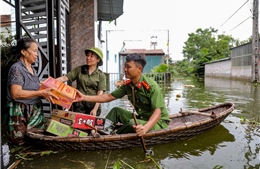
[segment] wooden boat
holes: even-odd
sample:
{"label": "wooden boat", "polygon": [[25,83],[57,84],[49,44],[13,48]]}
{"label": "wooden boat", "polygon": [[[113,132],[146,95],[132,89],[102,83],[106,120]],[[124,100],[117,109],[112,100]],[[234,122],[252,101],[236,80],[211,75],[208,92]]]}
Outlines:
{"label": "wooden boat", "polygon": [[[224,103],[217,105],[206,108],[200,109],[196,111],[183,111],[176,114],[170,115],[171,121],[168,128],[149,132],[143,137],[146,145],[148,146],[150,145],[159,144],[177,141],[187,139],[203,133],[210,130],[218,125],[234,110],[235,106],[233,103]],[[57,150],[93,150],[110,149],[131,148],[141,146],[140,137],[137,136],[136,133],[120,134],[112,135],[101,135],[98,139],[92,136],[82,137],[63,137],[48,135],[42,130],[31,130],[27,132],[28,138],[34,143],[38,145],[46,147],[50,149]]]}

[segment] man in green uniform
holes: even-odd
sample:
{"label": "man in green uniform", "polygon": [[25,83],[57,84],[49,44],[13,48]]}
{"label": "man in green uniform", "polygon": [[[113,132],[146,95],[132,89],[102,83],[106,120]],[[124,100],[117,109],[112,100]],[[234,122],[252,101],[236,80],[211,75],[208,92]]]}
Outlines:
{"label": "man in green uniform", "polygon": [[83,100],[91,102],[101,102],[99,103],[108,102],[120,98],[126,95],[133,105],[136,112],[137,121],[138,125],[136,127],[133,117],[132,112],[126,110],[118,107],[114,107],[108,114],[106,118],[110,120],[115,124],[119,122],[123,124],[121,128],[117,130],[117,134],[126,133],[131,133],[136,132],[138,136],[142,136],[151,130],[157,130],[169,127],[168,126],[168,122],[170,121],[168,113],[165,105],[163,96],[157,83],[151,79],[142,75],[143,68],[147,64],[144,56],[140,54],[131,54],[126,57],[125,67],[124,69],[126,78],[130,79],[123,85],[118,88],[110,94],[104,94],[101,96],[93,96],[83,95],[79,91],[77,96],[76,101],[81,101]]}

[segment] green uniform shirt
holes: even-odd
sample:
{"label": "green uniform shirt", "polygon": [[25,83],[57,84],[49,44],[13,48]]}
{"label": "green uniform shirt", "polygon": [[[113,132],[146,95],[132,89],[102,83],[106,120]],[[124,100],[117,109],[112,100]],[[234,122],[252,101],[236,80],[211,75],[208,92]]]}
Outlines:
{"label": "green uniform shirt", "polygon": [[78,67],[77,67],[71,71],[66,75],[71,82],[75,81],[76,80],[77,85],[76,89],[77,89],[84,94],[89,95],[97,95],[97,92],[100,91],[105,91],[106,89],[105,78],[106,78],[104,73],[101,70],[97,69],[91,74],[89,75],[88,73],[84,73],[84,70],[81,70],[85,67],[80,66]]}
{"label": "green uniform shirt", "polygon": [[[148,120],[151,116],[155,109],[160,108],[161,110],[161,116],[160,120],[163,120],[170,121],[168,112],[165,105],[163,96],[157,83],[153,80],[143,75],[142,75],[138,83],[134,86],[135,104],[135,110],[137,111],[138,115],[137,117],[140,119]],[[130,84],[123,85],[111,93],[113,97],[117,98],[121,98],[126,95],[128,96],[128,100],[130,100],[132,104],[133,102],[132,89],[133,83],[128,83]],[[144,81],[151,87],[147,90],[142,83]]]}

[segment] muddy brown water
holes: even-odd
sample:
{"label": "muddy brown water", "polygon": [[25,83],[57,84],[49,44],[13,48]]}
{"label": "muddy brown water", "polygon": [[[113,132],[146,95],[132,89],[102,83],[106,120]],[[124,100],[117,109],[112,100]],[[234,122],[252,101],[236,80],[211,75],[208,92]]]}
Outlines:
{"label": "muddy brown water", "polygon": [[[224,79],[209,78],[201,79],[190,78],[192,79],[181,78],[162,86],[162,90],[165,96],[165,102],[170,114],[177,113],[181,108],[185,110],[190,109],[194,110],[225,102],[233,102],[236,106],[235,110],[217,127],[205,133],[187,140],[163,144],[146,147],[152,149],[154,153],[153,159],[158,163],[161,168],[168,169],[214,169],[218,168],[231,169],[256,169],[260,168],[260,129],[256,127],[252,128],[247,124],[240,124],[241,118],[245,118],[251,121],[256,120],[260,123],[260,85],[255,86],[249,83]],[[156,168],[155,164],[151,161],[144,161],[145,157],[141,146],[133,149],[104,150],[100,151],[68,151],[53,153],[41,156],[39,155],[28,156],[29,160],[22,160],[16,168],[59,169],[76,169],[95,168],[99,169],[112,168],[117,161],[121,160],[134,168]],[[10,152],[12,146],[7,143],[4,133],[2,123],[2,168],[8,168],[16,161],[15,154]],[[124,107],[131,110],[131,106],[127,100],[123,99],[101,105],[103,117],[112,107],[117,106]],[[175,96],[180,95],[180,97]]]}

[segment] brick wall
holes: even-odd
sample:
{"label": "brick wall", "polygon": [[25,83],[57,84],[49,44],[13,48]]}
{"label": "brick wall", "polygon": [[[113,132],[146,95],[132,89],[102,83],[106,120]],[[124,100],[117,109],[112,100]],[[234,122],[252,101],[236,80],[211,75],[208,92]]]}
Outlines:
{"label": "brick wall", "polygon": [[0,15],[1,18],[0,27],[10,27],[11,25],[11,15]]}
{"label": "brick wall", "polygon": [[70,30],[71,56],[71,60],[70,64],[71,68],[72,69],[80,65],[84,65],[86,60],[85,56],[85,52],[84,54],[85,49],[95,46],[94,34],[95,30],[94,25],[95,21],[94,20],[94,0],[70,0]]}

